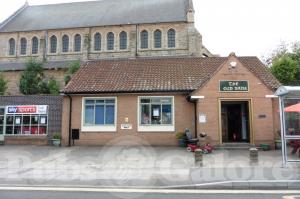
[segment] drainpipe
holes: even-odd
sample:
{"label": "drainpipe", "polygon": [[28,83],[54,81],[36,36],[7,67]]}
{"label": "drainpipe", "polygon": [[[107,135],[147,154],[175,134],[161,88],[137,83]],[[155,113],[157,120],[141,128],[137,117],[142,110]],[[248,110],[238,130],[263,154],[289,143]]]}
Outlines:
{"label": "drainpipe", "polygon": [[67,98],[68,97],[70,101],[69,108],[69,134],[68,147],[71,147],[71,142],[72,132],[72,128],[71,130],[72,126],[72,98],[71,96],[67,94]]}
{"label": "drainpipe", "polygon": [[195,138],[199,137],[197,135],[197,100],[196,100],[192,103],[194,103],[195,115]]}
{"label": "drainpipe", "polygon": [[136,44],[135,51],[135,57],[138,57],[138,23],[136,26],[136,43],[135,46]]}

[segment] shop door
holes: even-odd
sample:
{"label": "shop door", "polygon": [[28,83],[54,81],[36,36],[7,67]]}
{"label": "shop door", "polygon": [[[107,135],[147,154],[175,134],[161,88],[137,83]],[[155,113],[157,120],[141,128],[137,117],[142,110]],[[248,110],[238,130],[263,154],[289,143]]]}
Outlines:
{"label": "shop door", "polygon": [[250,140],[250,132],[249,111],[249,102],[247,101],[222,101],[221,104],[221,119],[222,139],[223,143],[230,142],[228,143],[237,142],[249,142]]}

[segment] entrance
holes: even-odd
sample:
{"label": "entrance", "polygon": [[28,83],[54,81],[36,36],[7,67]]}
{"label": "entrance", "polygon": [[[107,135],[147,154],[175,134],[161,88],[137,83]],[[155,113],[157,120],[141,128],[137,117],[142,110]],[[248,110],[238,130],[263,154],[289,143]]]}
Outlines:
{"label": "entrance", "polygon": [[230,142],[230,143],[235,142],[242,142],[249,143],[250,141],[250,127],[249,106],[249,101],[221,101],[221,119],[222,139],[223,143]]}
{"label": "entrance", "polygon": [[5,108],[1,107],[0,108],[0,135],[3,135],[4,134],[4,130],[5,124],[4,126],[5,114]]}

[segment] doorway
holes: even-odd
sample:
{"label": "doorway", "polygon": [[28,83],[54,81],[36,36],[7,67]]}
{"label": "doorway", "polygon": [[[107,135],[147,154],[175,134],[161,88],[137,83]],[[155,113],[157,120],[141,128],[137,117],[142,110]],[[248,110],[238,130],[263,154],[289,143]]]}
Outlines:
{"label": "doorway", "polygon": [[240,142],[249,143],[250,141],[250,116],[249,112],[250,108],[249,105],[249,101],[221,101],[221,120],[222,138],[222,142],[225,143],[233,143]]}
{"label": "doorway", "polygon": [[4,125],[5,121],[5,108],[4,107],[0,107],[0,135],[3,135],[5,130],[5,123]]}

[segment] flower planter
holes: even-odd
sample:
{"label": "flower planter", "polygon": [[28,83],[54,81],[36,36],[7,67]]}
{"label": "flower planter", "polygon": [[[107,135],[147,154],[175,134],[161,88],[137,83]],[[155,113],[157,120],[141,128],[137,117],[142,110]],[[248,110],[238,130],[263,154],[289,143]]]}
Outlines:
{"label": "flower planter", "polygon": [[52,142],[53,146],[60,146],[61,144],[61,140],[59,139],[52,139]]}
{"label": "flower planter", "polygon": [[275,140],[275,150],[281,150],[282,145],[281,140]]}

